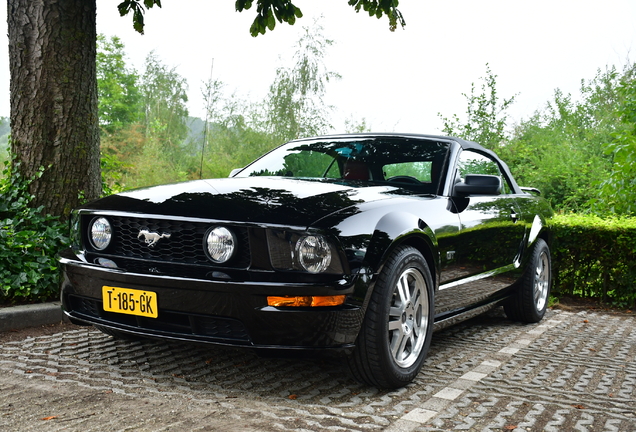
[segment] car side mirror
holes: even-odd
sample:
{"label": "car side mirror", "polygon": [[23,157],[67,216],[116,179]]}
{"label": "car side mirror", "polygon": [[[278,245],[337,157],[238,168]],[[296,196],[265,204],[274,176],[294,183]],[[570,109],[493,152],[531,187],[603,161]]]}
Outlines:
{"label": "car side mirror", "polygon": [[464,196],[469,195],[500,195],[502,187],[501,178],[493,175],[471,174],[467,174],[463,182],[455,183],[454,190],[455,194]]}

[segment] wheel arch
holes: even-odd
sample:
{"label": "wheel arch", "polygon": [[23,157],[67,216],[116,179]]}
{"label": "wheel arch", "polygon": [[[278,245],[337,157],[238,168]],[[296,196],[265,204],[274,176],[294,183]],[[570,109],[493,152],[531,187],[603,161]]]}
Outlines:
{"label": "wheel arch", "polygon": [[430,270],[434,285],[434,291],[439,285],[440,263],[437,240],[433,231],[425,221],[413,214],[405,212],[392,212],[385,215],[378,221],[371,239],[365,260],[369,266],[375,269],[375,273],[379,274],[393,250],[400,246],[405,245],[411,246],[418,250],[424,257]]}
{"label": "wheel arch", "polygon": [[533,249],[535,244],[538,239],[543,239],[551,250],[553,239],[553,231],[549,219],[539,214],[535,214],[527,238],[525,249],[527,252],[523,263],[525,264],[526,260]]}
{"label": "wheel arch", "polygon": [[407,245],[416,248],[423,256],[428,264],[435,287],[434,288],[436,291],[439,284],[440,265],[438,257],[435,256],[434,247],[427,237],[425,236],[413,234],[400,239],[396,244],[392,245],[392,249],[402,245]]}

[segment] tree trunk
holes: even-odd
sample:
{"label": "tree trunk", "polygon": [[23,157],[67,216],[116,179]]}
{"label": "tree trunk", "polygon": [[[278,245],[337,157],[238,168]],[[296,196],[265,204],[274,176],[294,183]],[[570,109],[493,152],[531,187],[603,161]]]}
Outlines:
{"label": "tree trunk", "polygon": [[34,176],[42,166],[45,170],[43,176],[31,184],[31,192],[35,197],[33,207],[43,205],[45,212],[66,218],[72,208],[77,206],[85,199],[96,199],[101,192],[97,87],[96,78],[96,0],[7,0],[10,68],[11,149],[17,156],[18,170],[26,179]]}

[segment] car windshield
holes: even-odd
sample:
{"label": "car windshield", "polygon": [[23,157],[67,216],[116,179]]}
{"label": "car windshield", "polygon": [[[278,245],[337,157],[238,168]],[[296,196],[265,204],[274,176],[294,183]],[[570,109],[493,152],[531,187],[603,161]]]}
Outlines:
{"label": "car windshield", "polygon": [[417,138],[399,137],[372,137],[374,138],[321,140],[288,143],[267,154],[242,170],[236,177],[263,176],[277,176],[310,179],[326,179],[374,184],[385,183],[408,188],[415,188],[433,193],[437,192],[444,166],[446,162],[449,147],[448,143]]}

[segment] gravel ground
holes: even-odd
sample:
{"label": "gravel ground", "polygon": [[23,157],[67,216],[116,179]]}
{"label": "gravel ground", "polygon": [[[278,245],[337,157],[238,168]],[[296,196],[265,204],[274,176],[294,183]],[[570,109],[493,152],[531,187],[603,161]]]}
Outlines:
{"label": "gravel ground", "polygon": [[262,358],[247,350],[221,349],[156,341],[120,341],[89,328],[65,323],[0,333],[0,431],[176,431],[191,430],[256,431],[323,430],[346,431],[439,431],[458,430],[481,431],[636,431],[636,319],[632,312],[604,309],[592,304],[566,304],[549,311],[541,324],[525,325],[508,321],[499,310],[436,333],[425,366],[413,384],[396,391],[382,391],[354,382],[337,361],[325,359]]}

